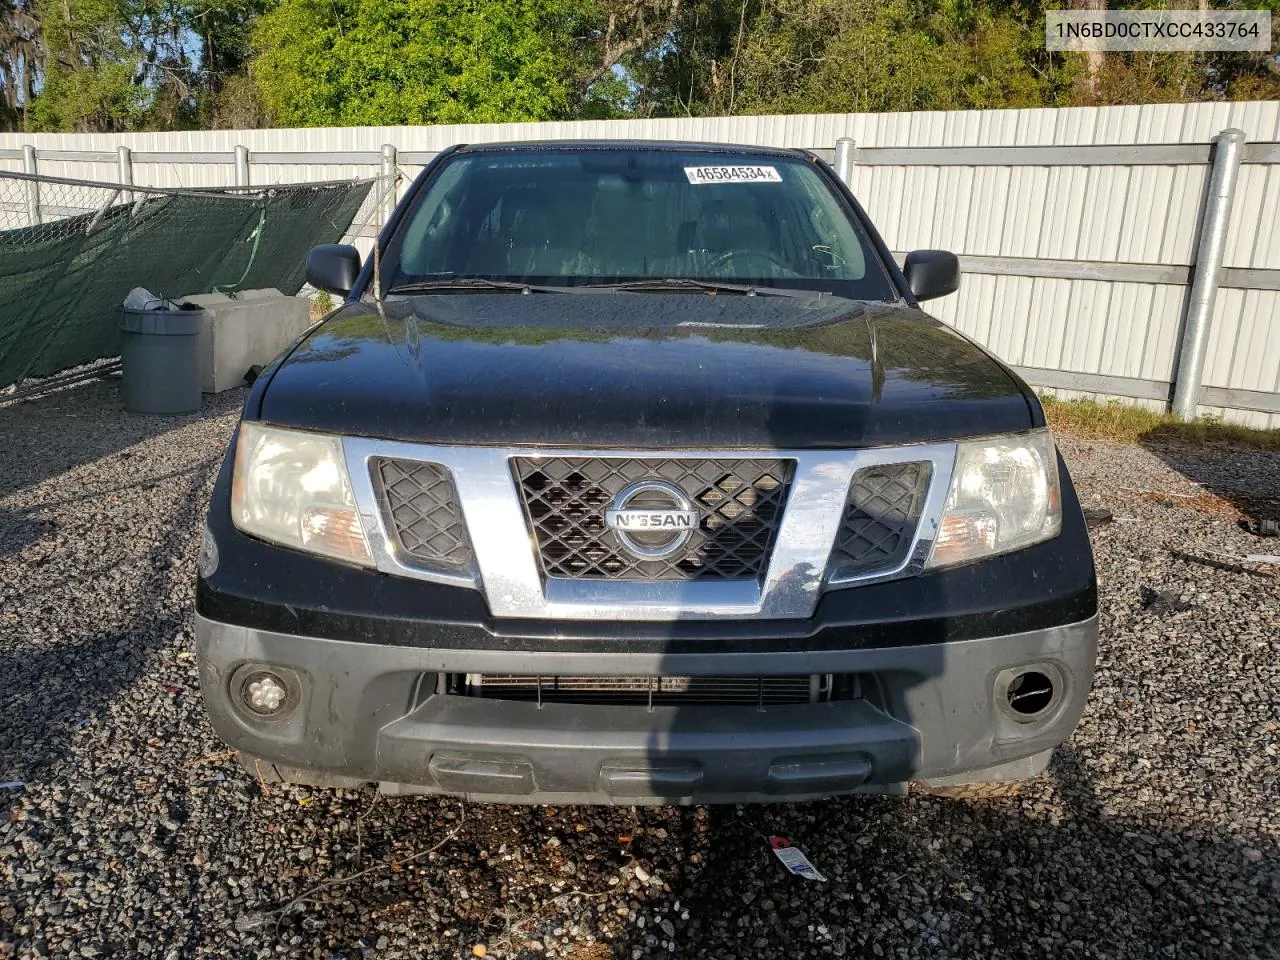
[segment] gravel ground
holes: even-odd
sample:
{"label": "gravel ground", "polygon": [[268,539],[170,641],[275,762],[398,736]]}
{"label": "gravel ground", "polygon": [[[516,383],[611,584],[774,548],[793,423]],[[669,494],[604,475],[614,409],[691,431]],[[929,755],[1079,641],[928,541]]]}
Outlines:
{"label": "gravel ground", "polygon": [[[0,780],[24,783],[0,788],[0,956],[62,956],[567,957],[573,960],[667,956],[1086,957],[1280,957],[1280,711],[1280,588],[1273,568],[1241,567],[1230,558],[1280,548],[1237,529],[1238,506],[1280,514],[1280,456],[1249,453],[1192,454],[1071,441],[1062,444],[1088,506],[1107,505],[1117,520],[1094,531],[1103,589],[1103,644],[1095,692],[1076,736],[1019,799],[968,803],[927,797],[850,799],[774,807],[677,809],[503,808],[432,799],[262,786],[241,773],[204,720],[191,653],[194,568],[202,507],[242,397],[225,394],[191,419],[124,416],[113,384],[97,383],[0,410]],[[788,835],[831,880],[819,885],[786,875],[766,847],[769,832]]]}

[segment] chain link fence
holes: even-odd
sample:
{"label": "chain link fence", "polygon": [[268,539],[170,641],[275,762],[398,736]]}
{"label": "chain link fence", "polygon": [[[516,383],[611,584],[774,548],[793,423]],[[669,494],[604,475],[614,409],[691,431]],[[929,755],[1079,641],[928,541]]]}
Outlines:
{"label": "chain link fence", "polygon": [[117,310],[131,288],[140,286],[166,298],[272,287],[292,296],[304,285],[306,251],[315,244],[338,241],[376,217],[386,187],[376,179],[251,188],[175,190],[0,172],[0,387],[118,354]]}

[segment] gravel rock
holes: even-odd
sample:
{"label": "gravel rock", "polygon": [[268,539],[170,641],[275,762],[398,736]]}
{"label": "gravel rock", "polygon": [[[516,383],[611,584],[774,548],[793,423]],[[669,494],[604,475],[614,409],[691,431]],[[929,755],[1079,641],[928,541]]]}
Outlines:
{"label": "gravel rock", "polygon": [[[1079,731],[1019,798],[967,803],[915,795],[748,808],[504,808],[435,799],[271,786],[243,774],[203,717],[192,653],[193,588],[202,512],[244,392],[208,399],[202,416],[166,418],[124,415],[114,385],[107,381],[0,408],[0,780],[24,783],[0,794],[0,956],[461,957],[479,943],[496,958],[872,956],[893,957],[1274,957],[1280,931],[1280,590],[1272,571],[1214,566],[1258,549],[1238,520],[1280,509],[1280,458],[1273,454],[1127,447],[1062,441],[1086,507],[1109,509],[1114,521],[1093,529],[1102,589],[1102,634],[1098,678]],[[787,835],[830,880],[815,885],[784,873],[762,837]],[[1143,607],[1143,587],[1186,603],[1185,609]]]}

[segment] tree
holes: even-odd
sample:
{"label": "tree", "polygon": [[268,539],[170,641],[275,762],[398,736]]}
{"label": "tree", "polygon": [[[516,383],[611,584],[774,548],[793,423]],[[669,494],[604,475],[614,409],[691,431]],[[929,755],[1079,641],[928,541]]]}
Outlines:
{"label": "tree", "polygon": [[243,75],[251,52],[250,35],[255,18],[274,0],[34,0],[43,29],[45,70],[34,105],[32,121],[38,129],[102,131],[185,128],[207,123],[218,113],[225,87]]}
{"label": "tree", "polygon": [[681,19],[683,0],[600,0],[596,3],[583,5],[582,20],[588,26],[580,38],[576,55],[579,66],[575,80],[576,94],[581,101],[590,98],[592,90],[598,83],[618,79],[615,68],[671,41],[671,31]]}
{"label": "tree", "polygon": [[704,115],[730,112],[738,107],[728,90],[737,86],[736,66],[746,31],[754,29],[762,14],[762,4],[757,0],[742,0],[738,3],[715,0],[687,0],[671,19],[666,35],[659,42],[626,59],[625,66],[636,82],[635,111],[636,115]]}
{"label": "tree", "polygon": [[259,20],[254,39],[260,53],[250,69],[272,121],[292,125],[492,122],[627,114],[636,86],[614,68],[665,40],[681,9],[683,0],[285,0]]}
{"label": "tree", "polygon": [[43,60],[43,47],[41,42],[39,26],[28,0],[0,0],[0,97],[0,129],[12,129],[20,126],[35,94]]}
{"label": "tree", "polygon": [[201,123],[206,126],[243,128],[263,125],[266,119],[259,99],[247,72],[248,63],[253,55],[252,36],[258,17],[276,4],[274,0],[189,0],[183,14],[191,33],[200,39],[200,64],[197,82]]}
{"label": "tree", "polygon": [[184,24],[177,0],[35,0],[46,47],[44,85],[33,104],[32,123],[39,129],[77,131],[110,131],[134,129],[145,126],[168,128],[187,125],[195,114],[192,56],[184,37]]}
{"label": "tree", "polygon": [[[1081,79],[1088,91],[1090,96],[1096,96],[1100,77],[1105,63],[1105,54],[1095,50],[1084,53],[1085,69]],[[1097,12],[1106,10],[1107,4],[1106,0],[1070,0],[1070,9],[1074,11],[1090,11]]]}
{"label": "tree", "polygon": [[[1044,13],[1051,6],[1094,9],[1168,6],[1167,0],[1118,4],[1095,0],[991,0],[982,4],[968,0],[686,0],[667,39],[625,62],[639,89],[633,100],[638,115],[705,115],[988,108],[1236,99],[1280,98],[1280,61],[1271,53],[1049,54],[1044,48]],[[1280,9],[1280,0],[1234,0],[1219,7]],[[1273,51],[1280,40],[1280,16],[1273,16]]]}
{"label": "tree", "polygon": [[[617,0],[0,0],[0,126],[55,130],[109,131],[211,127],[471,122],[584,118],[945,109],[1280,98],[1280,61],[1270,53],[1048,54],[1043,46],[1046,6],[1133,8],[1167,5],[1167,0],[1053,0]],[[1224,7],[1273,10],[1273,50],[1280,41],[1280,0],[1225,0]]]}
{"label": "tree", "polygon": [[[1215,9],[1269,9],[1272,15],[1271,52],[1167,52],[1151,53],[1067,54],[1067,61],[1085,59],[1086,68],[1077,72],[1077,82],[1071,92],[1071,103],[1083,105],[1107,105],[1158,102],[1179,102],[1213,100],[1280,100],[1280,61],[1273,52],[1280,48],[1280,0],[1236,0],[1231,2],[1213,4]],[[1123,4],[1127,8],[1162,8],[1167,5],[1154,0]],[[1100,3],[1100,0],[1074,0],[1074,4]]]}
{"label": "tree", "polygon": [[579,5],[567,0],[300,0],[285,0],[259,20],[255,33],[259,55],[251,68],[265,107],[274,123],[292,126],[485,122],[556,119],[568,115],[572,89],[574,36],[579,26],[574,17]]}
{"label": "tree", "polygon": [[1043,105],[1057,103],[1062,87],[1043,48],[1043,22],[1038,5],[1014,3],[975,4],[960,0],[744,0],[740,4],[702,3],[690,9],[684,18],[680,40],[669,53],[660,53],[653,75],[658,112],[698,114],[952,109]]}
{"label": "tree", "polygon": [[124,7],[113,0],[36,0],[45,44],[43,87],[33,103],[32,120],[35,129],[74,131],[107,131],[133,128],[143,116],[148,97],[134,80],[142,66],[142,53],[130,49],[124,34]]}

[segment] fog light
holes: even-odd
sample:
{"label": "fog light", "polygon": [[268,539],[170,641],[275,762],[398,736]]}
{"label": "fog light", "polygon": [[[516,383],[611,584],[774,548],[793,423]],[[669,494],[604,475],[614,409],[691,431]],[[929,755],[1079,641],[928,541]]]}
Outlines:
{"label": "fog light", "polygon": [[1068,693],[1069,677],[1060,667],[1054,663],[1043,662],[1025,664],[1004,669],[994,678],[993,699],[995,704],[1007,718],[1020,724],[1038,724],[1055,716]]}
{"label": "fog light", "polygon": [[284,706],[288,697],[288,690],[283,680],[274,674],[267,672],[257,672],[247,677],[242,686],[242,697],[245,703],[253,712],[265,716],[273,715],[279,712]]}
{"label": "fog light", "polygon": [[1026,717],[1034,717],[1045,711],[1052,702],[1055,694],[1053,683],[1047,676],[1037,671],[1027,671],[1016,676],[1009,685],[1006,694],[1009,705],[1017,713]]}

